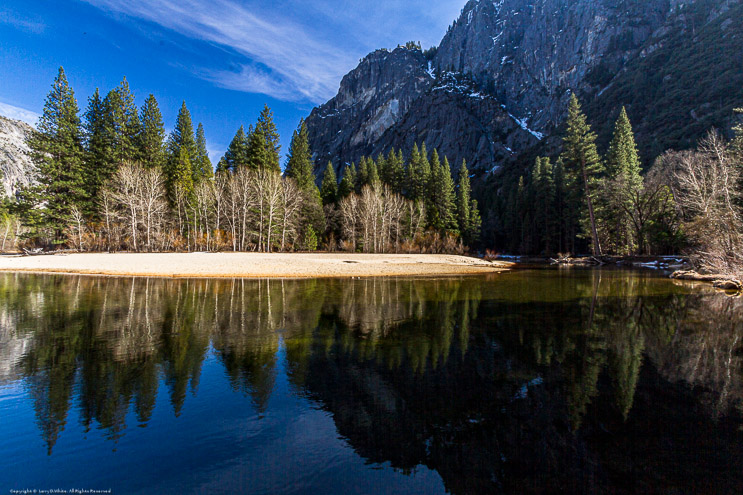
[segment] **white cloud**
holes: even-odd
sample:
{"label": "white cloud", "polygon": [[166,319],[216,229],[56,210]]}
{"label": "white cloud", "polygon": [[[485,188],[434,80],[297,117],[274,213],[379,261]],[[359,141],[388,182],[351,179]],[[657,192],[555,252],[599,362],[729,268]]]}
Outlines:
{"label": "white cloud", "polygon": [[271,2],[224,0],[81,0],[108,12],[150,22],[188,37],[228,48],[246,57],[237,70],[197,68],[195,74],[223,88],[266,94],[282,100],[320,103],[335,95],[342,76],[355,67],[359,59],[374,48],[389,47],[411,40],[421,40],[425,46],[437,44],[447,27],[456,17],[465,1],[437,0],[385,0],[378,2],[363,0],[275,0]]}
{"label": "white cloud", "polygon": [[[201,70],[201,75],[225,87],[266,94],[283,99],[305,99],[315,102],[323,101],[336,92],[339,81],[343,74],[353,66],[355,59],[344,50],[330,43],[320,41],[311,35],[302,25],[286,20],[269,21],[256,15],[245,7],[228,0],[214,0],[207,3],[194,0],[162,0],[156,3],[139,0],[83,0],[107,11],[149,21],[189,37],[228,47],[248,58],[252,62],[244,64],[241,71],[236,73],[222,70]],[[257,69],[260,65],[266,69]]]}
{"label": "white cloud", "polygon": [[0,102],[0,114],[8,118],[25,122],[35,127],[35,126],[41,116],[34,112],[12,105]]}

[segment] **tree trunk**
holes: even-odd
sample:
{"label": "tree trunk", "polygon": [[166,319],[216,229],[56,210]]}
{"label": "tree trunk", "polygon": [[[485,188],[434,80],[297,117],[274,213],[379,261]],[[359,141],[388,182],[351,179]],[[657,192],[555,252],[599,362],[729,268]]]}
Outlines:
{"label": "tree trunk", "polygon": [[585,159],[581,159],[581,168],[584,182],[584,186],[592,231],[592,250],[594,256],[601,256],[602,254],[600,245],[598,235],[592,201],[588,181],[587,173],[585,165]]}

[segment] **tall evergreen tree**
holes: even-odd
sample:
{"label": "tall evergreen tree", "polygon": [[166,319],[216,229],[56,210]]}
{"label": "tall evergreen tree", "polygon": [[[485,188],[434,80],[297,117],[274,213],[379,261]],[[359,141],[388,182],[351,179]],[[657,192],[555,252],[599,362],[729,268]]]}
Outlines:
{"label": "tall evergreen tree", "polygon": [[380,177],[377,164],[373,159],[369,158],[367,161],[368,179],[368,183],[373,187],[380,187],[381,183]]}
{"label": "tall evergreen tree", "polygon": [[242,167],[249,165],[248,137],[245,133],[243,125],[241,125],[230,143],[226,152],[225,153],[223,158],[226,169],[233,172]]}
{"label": "tall evergreen tree", "polygon": [[84,171],[84,187],[86,194],[85,209],[86,215],[95,215],[97,208],[94,198],[98,197],[98,192],[103,185],[106,175],[105,171],[109,163],[109,150],[105,130],[105,107],[97,87],[95,92],[88,100],[88,106],[84,115],[85,158]]}
{"label": "tall evergreen tree", "polygon": [[368,161],[366,157],[362,156],[360,160],[359,165],[356,171],[355,178],[355,188],[357,193],[360,193],[362,189],[365,185],[369,184],[369,178]]}
{"label": "tall evergreen tree", "polygon": [[253,170],[263,170],[268,167],[269,159],[269,155],[266,146],[266,140],[261,130],[250,128],[247,137],[247,166]]}
{"label": "tall evergreen tree", "polygon": [[385,175],[384,173],[383,181],[390,187],[392,191],[398,194],[402,194],[405,182],[404,160],[401,151],[400,153],[396,153],[393,147],[388,153],[386,160]]}
{"label": "tall evergreen tree", "polygon": [[551,254],[554,248],[555,228],[555,187],[553,169],[549,157],[540,158],[538,157],[532,170],[532,205],[533,211],[532,218],[534,228],[532,232],[533,239],[532,244],[537,252],[541,252],[545,254]]}
{"label": "tall evergreen tree", "polygon": [[64,242],[64,232],[70,221],[72,208],[81,206],[85,198],[83,171],[83,136],[77,103],[62,67],[60,67],[44,106],[43,113],[37,125],[37,130],[28,141],[36,169],[37,184],[22,193],[22,200],[27,201],[21,211],[24,222],[32,231],[32,235],[38,238],[45,236],[54,243]]}
{"label": "tall evergreen tree", "polygon": [[415,201],[425,201],[429,181],[431,173],[430,165],[426,154],[425,143],[422,147],[420,151],[416,143],[412,149],[408,169],[407,185],[409,199]]}
{"label": "tall evergreen tree", "polygon": [[463,160],[459,172],[459,180],[457,190],[456,206],[457,222],[463,241],[466,245],[471,246],[476,243],[479,239],[481,227],[481,219],[478,206],[477,201],[471,198],[471,184],[469,171],[465,160]]}
{"label": "tall evergreen tree", "polygon": [[343,199],[349,196],[354,192],[355,188],[355,176],[356,176],[354,163],[350,165],[347,165],[344,169],[343,174],[338,190],[338,199]]}
{"label": "tall evergreen tree", "polygon": [[[255,139],[250,141],[251,167],[262,170],[272,170],[280,173],[280,138],[276,127],[273,120],[273,113],[266,104],[260,115],[253,133],[250,137]],[[258,150],[260,143],[262,151]]]}
{"label": "tall evergreen tree", "polygon": [[596,199],[601,192],[599,182],[604,169],[596,147],[596,135],[592,131],[583,112],[576,96],[572,93],[569,106],[566,135],[563,140],[563,150],[562,157],[566,171],[578,179],[574,183],[580,185],[579,194],[582,204],[586,206],[587,216],[583,221],[584,227],[591,239],[592,251],[594,255],[600,256],[602,252],[599,238],[597,221],[594,206]]}
{"label": "tall evergreen tree", "polygon": [[315,184],[314,167],[309,143],[308,132],[306,122],[302,119],[299,124],[298,129],[294,131],[290,145],[285,175],[294,179],[300,189],[309,190],[310,186]]}
{"label": "tall evergreen tree", "polygon": [[[182,190],[191,191],[193,184],[193,171],[191,163],[191,158],[196,156],[196,145],[191,116],[184,101],[177,117],[175,126],[168,139],[167,148],[166,181],[171,200],[173,200],[175,192],[176,186],[180,186]],[[184,168],[187,163],[188,167],[190,180],[186,180],[184,173]]]}
{"label": "tall evergreen tree", "polygon": [[337,199],[338,187],[337,179],[332,162],[329,162],[324,172],[320,192],[323,205],[326,205],[335,203]]}
{"label": "tall evergreen tree", "polygon": [[602,197],[603,201],[599,201],[599,216],[603,217],[613,246],[613,251],[622,254],[629,254],[637,250],[636,241],[633,237],[632,218],[630,212],[633,204],[643,185],[639,155],[631,125],[625,109],[623,107],[615,125],[614,134],[609,147],[606,159],[606,165],[609,182],[608,194]]}
{"label": "tall evergreen tree", "polygon": [[440,162],[438,152],[434,148],[430,162],[431,176],[429,183],[427,199],[428,199],[429,225],[442,232],[457,232],[457,219],[455,192],[454,185],[448,160],[445,156],[443,163]]}
{"label": "tall evergreen tree", "polygon": [[138,138],[139,159],[146,166],[150,168],[160,168],[164,166],[165,162],[165,149],[164,145],[165,135],[165,130],[162,115],[157,101],[151,93],[144,103],[140,110],[140,132]]}
{"label": "tall evergreen tree", "polygon": [[107,180],[122,163],[139,159],[138,138],[140,131],[140,122],[134,96],[130,90],[128,82],[125,77],[119,85],[108,93],[103,103],[106,116],[104,122],[105,133],[110,147],[109,152],[111,163],[110,170],[106,171]]}
{"label": "tall evergreen tree", "polygon": [[194,171],[193,176],[194,183],[198,183],[202,180],[208,180],[213,178],[214,172],[213,166],[209,157],[208,153],[203,125],[199,123],[197,128],[196,137],[196,154],[194,159],[192,165]]}

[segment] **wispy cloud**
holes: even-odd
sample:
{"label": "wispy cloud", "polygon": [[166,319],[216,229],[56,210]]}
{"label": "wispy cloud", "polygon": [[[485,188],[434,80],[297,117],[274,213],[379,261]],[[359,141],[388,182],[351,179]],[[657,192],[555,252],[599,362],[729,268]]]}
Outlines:
{"label": "wispy cloud", "polygon": [[25,122],[33,126],[35,126],[41,116],[34,112],[12,105],[0,102],[0,114],[8,118]]}
{"label": "wispy cloud", "polygon": [[362,56],[373,48],[391,47],[409,40],[420,40],[427,46],[438,43],[446,28],[455,18],[465,0],[381,0],[375,3],[364,0],[274,0],[269,3],[252,0],[81,0],[107,12],[153,23],[184,36],[227,48],[245,57],[243,62],[227,64],[222,68],[198,67],[192,69],[195,75],[224,88],[265,94],[282,100],[320,103],[336,94],[342,76],[354,67]]}
{"label": "wispy cloud", "polygon": [[40,34],[45,30],[46,26],[44,23],[34,20],[26,18],[13,12],[2,10],[0,13],[0,24],[10,25],[23,31],[35,34]]}
{"label": "wispy cloud", "polygon": [[267,94],[282,99],[305,99],[316,102],[326,99],[336,91],[339,78],[354,64],[354,58],[338,47],[313,37],[304,26],[285,19],[265,20],[243,6],[229,0],[214,0],[207,2],[192,0],[162,0],[158,2],[148,2],[141,0],[83,0],[107,11],[149,21],[188,37],[228,47],[247,58],[246,63],[237,71],[205,69],[199,72],[203,77],[227,88]]}

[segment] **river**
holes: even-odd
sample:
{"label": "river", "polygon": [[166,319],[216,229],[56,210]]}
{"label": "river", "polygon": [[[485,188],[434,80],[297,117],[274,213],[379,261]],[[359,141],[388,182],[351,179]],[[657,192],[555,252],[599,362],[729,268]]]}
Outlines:
{"label": "river", "polygon": [[0,490],[109,490],[113,493],[569,493],[741,493],[743,482],[743,301],[703,286],[673,281],[654,271],[567,269],[519,270],[487,276],[337,280],[191,280],[0,274]]}

